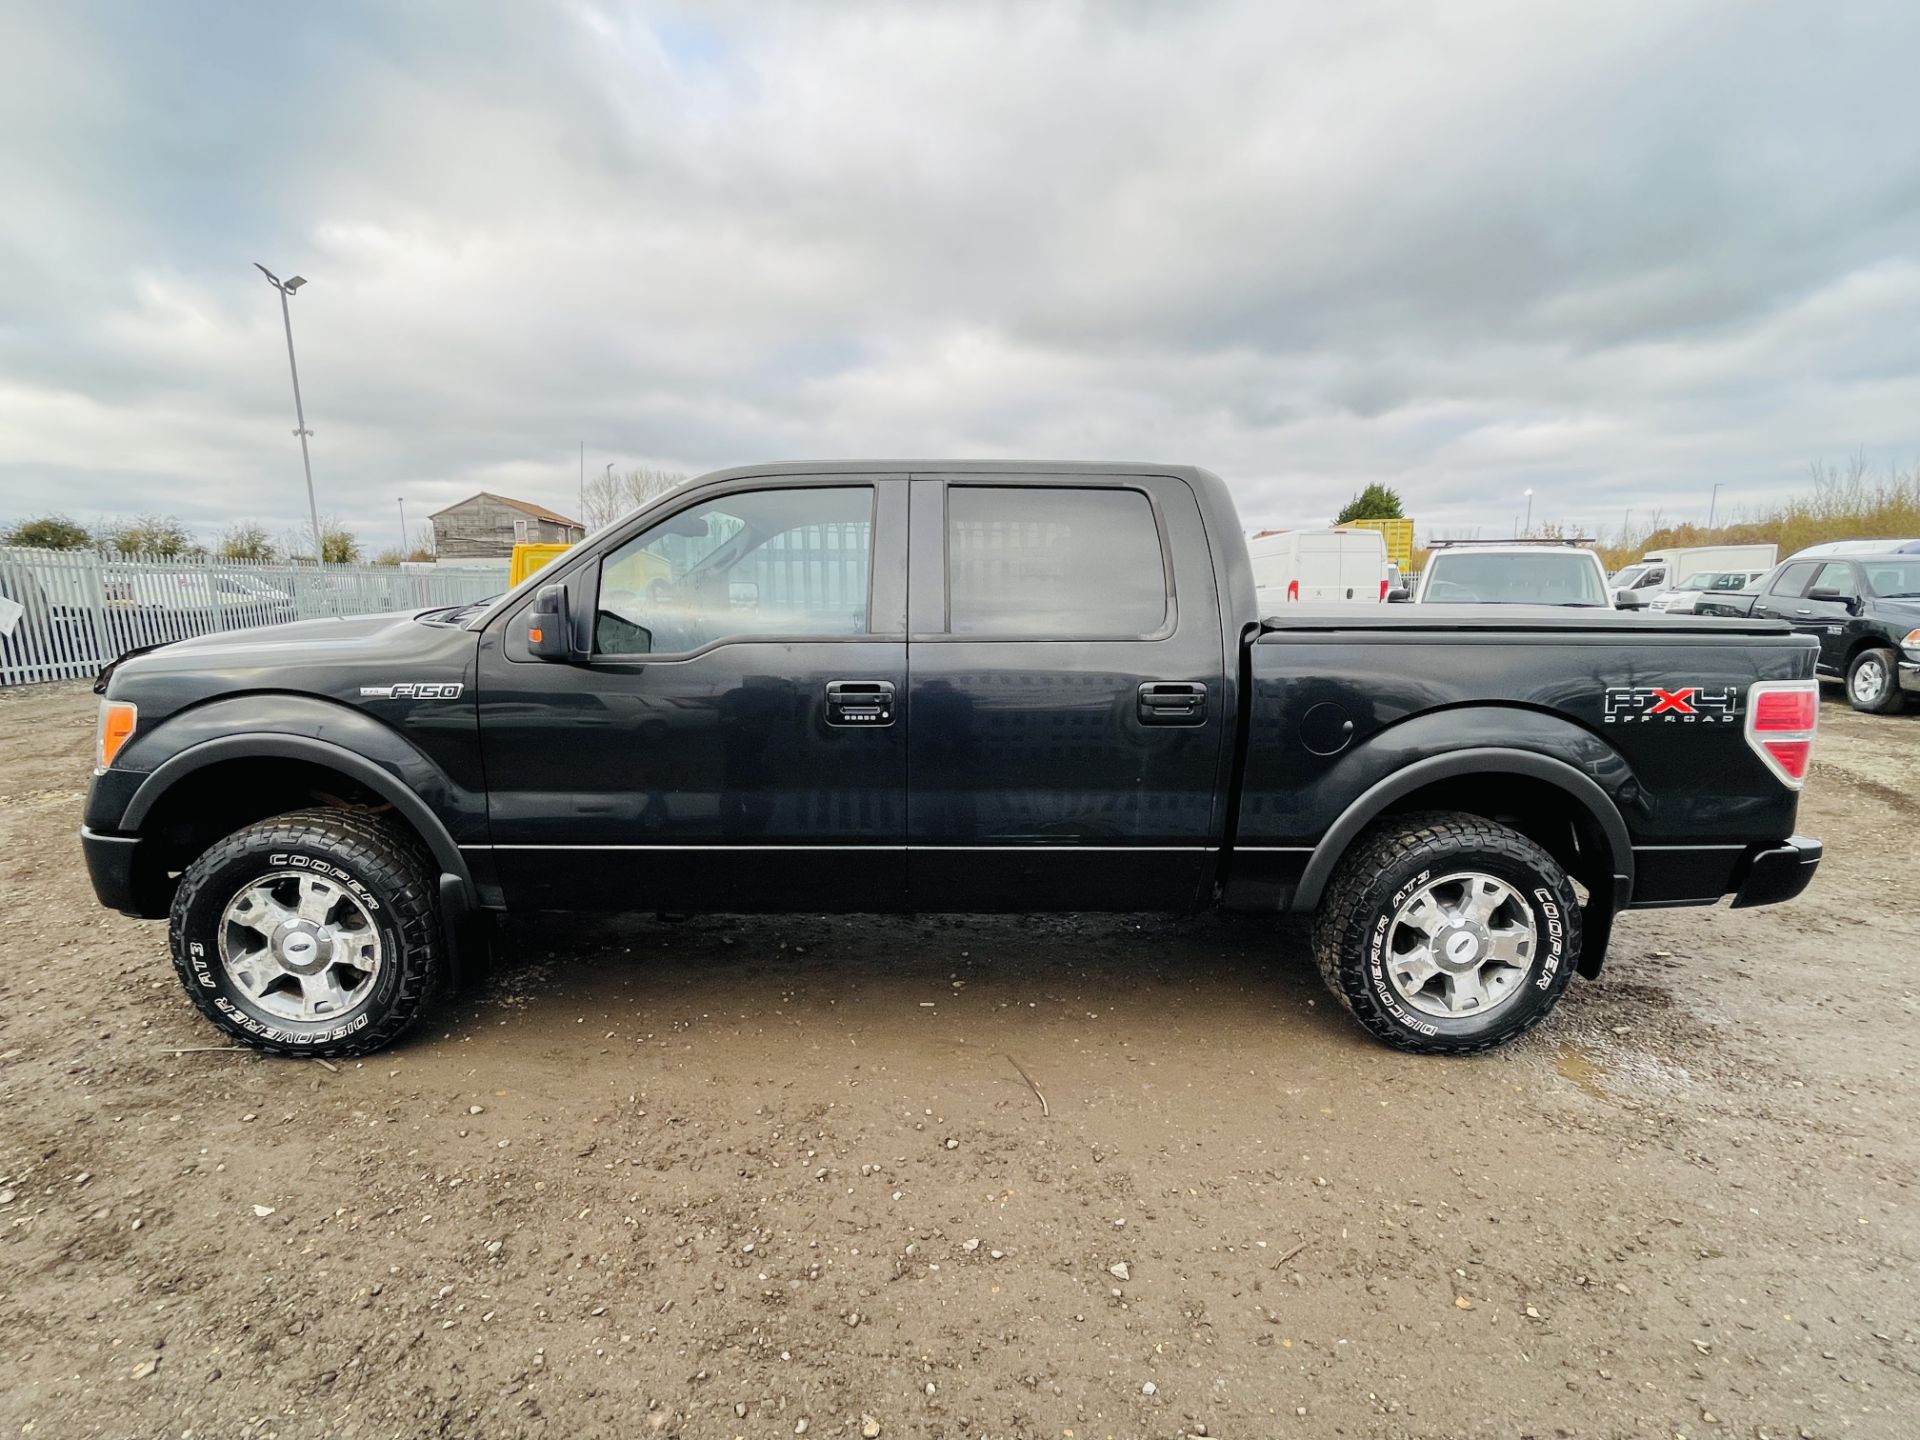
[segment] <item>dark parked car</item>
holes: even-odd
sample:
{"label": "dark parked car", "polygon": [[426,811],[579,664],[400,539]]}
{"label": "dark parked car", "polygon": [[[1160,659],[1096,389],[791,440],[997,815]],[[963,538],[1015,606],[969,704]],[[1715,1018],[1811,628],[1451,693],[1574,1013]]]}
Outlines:
{"label": "dark parked car", "polygon": [[1920,553],[1887,553],[1790,559],[1778,566],[1753,590],[1701,601],[1697,613],[1782,619],[1819,642],[1816,673],[1823,679],[1843,684],[1854,708],[1876,714],[1900,710],[1907,696],[1920,694]]}
{"label": "dark parked car", "polygon": [[1818,713],[1814,643],[1777,621],[1718,622],[1523,605],[1299,607],[1262,622],[1239,518],[1219,477],[1185,467],[861,462],[732,470],[691,483],[577,547],[489,607],[307,622],[168,645],[110,667],[83,844],[98,897],[136,916],[169,916],[174,965],[197,1006],[227,1033],[280,1054],[361,1054],[394,1040],[477,944],[472,916],[512,909],[836,912],[1232,909],[1314,915],[1314,951],[1326,983],[1374,1036],[1408,1051],[1466,1053],[1503,1043],[1544,1019],[1575,974],[1597,975],[1615,913],[1630,906],[1765,904],[1801,893],[1822,852],[1793,828]]}

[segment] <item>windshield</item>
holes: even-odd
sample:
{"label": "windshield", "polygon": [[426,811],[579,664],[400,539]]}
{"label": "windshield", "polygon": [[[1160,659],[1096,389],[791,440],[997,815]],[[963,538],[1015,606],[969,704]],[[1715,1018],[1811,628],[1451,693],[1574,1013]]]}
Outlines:
{"label": "windshield", "polygon": [[1563,553],[1519,554],[1442,553],[1431,558],[1427,585],[1421,599],[1428,603],[1504,603],[1605,607],[1610,603],[1601,583],[1600,569],[1587,554]]}
{"label": "windshield", "polygon": [[1862,564],[1871,591],[1880,598],[1899,599],[1920,598],[1920,560],[1908,561],[1869,561]]}
{"label": "windshield", "polygon": [[1648,569],[1646,565],[1636,564],[1624,568],[1612,576],[1610,583],[1614,588],[1633,588]]}

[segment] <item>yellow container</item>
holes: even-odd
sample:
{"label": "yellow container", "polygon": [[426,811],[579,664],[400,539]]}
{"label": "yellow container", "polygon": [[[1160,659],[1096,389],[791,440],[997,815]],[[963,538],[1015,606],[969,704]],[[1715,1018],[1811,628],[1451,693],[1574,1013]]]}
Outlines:
{"label": "yellow container", "polygon": [[1388,558],[1401,566],[1403,570],[1410,566],[1413,549],[1413,519],[1369,519],[1344,522],[1347,526],[1379,530],[1384,536]]}
{"label": "yellow container", "polygon": [[543,568],[553,560],[572,548],[566,544],[530,543],[526,544],[516,544],[513,548],[510,565],[510,586],[517,585],[528,576]]}

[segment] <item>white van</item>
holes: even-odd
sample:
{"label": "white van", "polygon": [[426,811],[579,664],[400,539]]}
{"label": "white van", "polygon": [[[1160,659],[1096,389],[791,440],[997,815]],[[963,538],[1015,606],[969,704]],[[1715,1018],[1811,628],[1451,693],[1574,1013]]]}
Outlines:
{"label": "white van", "polygon": [[1334,602],[1382,603],[1389,592],[1389,570],[1384,536],[1376,529],[1340,528],[1284,531],[1258,535],[1249,540],[1248,548],[1260,611],[1267,614],[1289,603]]}
{"label": "white van", "polygon": [[1631,608],[1641,606],[1656,592],[1675,590],[1695,575],[1706,571],[1769,570],[1778,560],[1778,547],[1774,544],[1681,547],[1652,551],[1614,575],[1610,582],[1621,605]]}

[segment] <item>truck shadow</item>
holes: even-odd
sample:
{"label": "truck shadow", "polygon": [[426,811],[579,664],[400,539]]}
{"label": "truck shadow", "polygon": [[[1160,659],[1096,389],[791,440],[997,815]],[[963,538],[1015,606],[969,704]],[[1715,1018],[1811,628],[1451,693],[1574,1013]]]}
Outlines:
{"label": "truck shadow", "polygon": [[542,915],[512,919],[499,931],[491,975],[469,996],[483,1016],[517,1011],[515,1024],[614,1027],[738,1028],[741,1022],[776,1024],[785,1032],[920,1033],[930,1023],[965,1026],[971,1044],[992,1045],[996,1033],[1046,1020],[1133,1037],[1162,1032],[1182,1043],[1219,1044],[1256,1036],[1264,1047],[1285,1036],[1371,1046],[1318,980],[1304,923],[1273,917],[1212,913],[1185,917],[1103,914],[956,916],[706,915],[672,923],[648,916]]}

